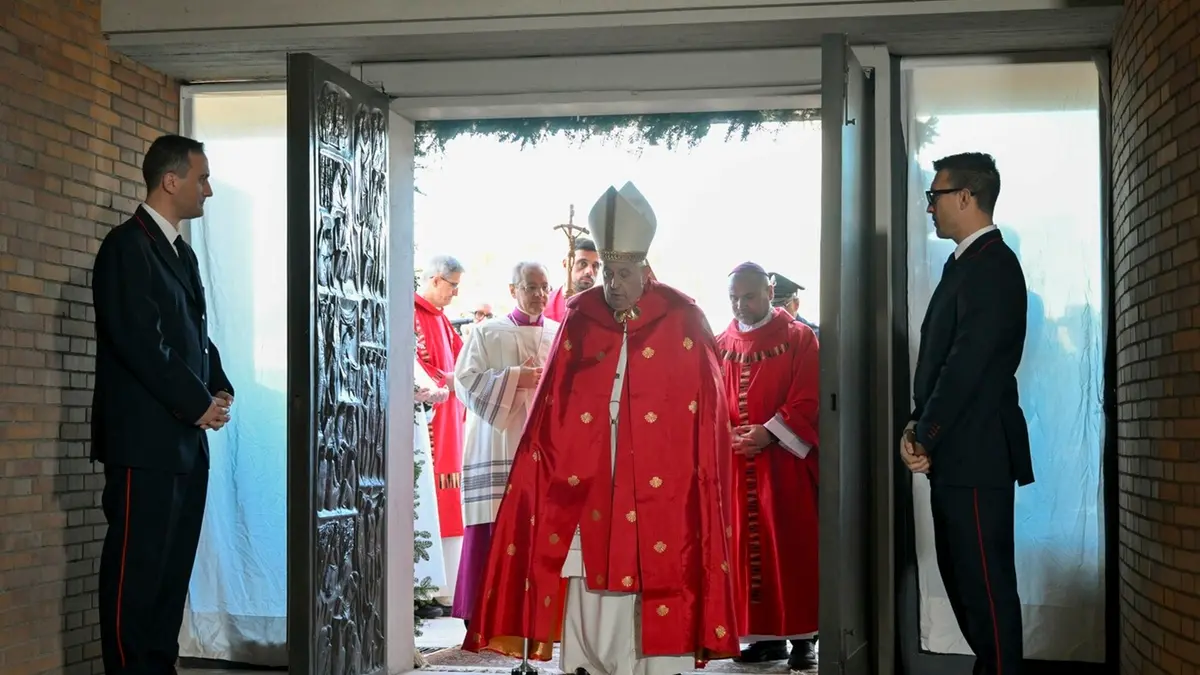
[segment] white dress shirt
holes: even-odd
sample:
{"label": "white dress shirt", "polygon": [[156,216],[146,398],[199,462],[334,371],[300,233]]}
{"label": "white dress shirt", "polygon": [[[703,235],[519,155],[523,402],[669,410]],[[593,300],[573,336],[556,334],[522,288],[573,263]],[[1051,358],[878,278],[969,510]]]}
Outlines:
{"label": "white dress shirt", "polygon": [[177,228],[170,223],[160,214],[144,202],[141,206],[146,210],[161,230],[174,251],[178,254],[178,250],[176,246],[176,240],[180,235]]}
{"label": "white dress shirt", "polygon": [[998,229],[996,225],[990,225],[979,230],[966,237],[963,241],[959,243],[954,252],[955,260],[959,259],[964,252],[969,248],[971,244],[984,235]]}

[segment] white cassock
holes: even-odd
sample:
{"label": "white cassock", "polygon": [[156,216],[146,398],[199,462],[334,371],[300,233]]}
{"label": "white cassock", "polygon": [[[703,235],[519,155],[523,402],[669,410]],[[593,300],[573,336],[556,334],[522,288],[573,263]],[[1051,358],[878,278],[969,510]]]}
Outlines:
{"label": "white cassock", "polygon": [[[419,580],[428,577],[433,585],[439,588],[447,588],[446,568],[437,510],[433,465],[429,432],[429,422],[432,417],[432,411],[414,409],[414,452],[416,460],[422,461],[422,472],[416,483],[415,492],[418,501],[413,531],[428,532],[431,545],[427,550],[429,560],[419,560],[414,563],[414,576]],[[419,363],[414,363],[415,385],[420,388],[437,389],[436,385]]]}
{"label": "white cassock", "polygon": [[[592,592],[586,588],[586,574],[583,563],[580,531],[577,527],[561,576],[569,579],[560,654],[560,670],[569,674],[582,667],[591,675],[674,675],[693,670],[695,665],[694,655],[644,657],[641,653],[641,599],[638,593]],[[622,343],[610,403],[611,440],[610,447],[612,467],[615,471],[618,416],[628,353],[626,333]]]}
{"label": "white cassock", "polygon": [[559,322],[544,319],[542,326],[519,326],[508,316],[489,319],[475,325],[455,366],[456,394],[467,408],[466,433],[463,450],[462,493],[465,527],[493,523],[505,490],[515,451],[519,443],[535,389],[517,389],[520,368],[524,363],[531,367],[543,367],[559,328]]}

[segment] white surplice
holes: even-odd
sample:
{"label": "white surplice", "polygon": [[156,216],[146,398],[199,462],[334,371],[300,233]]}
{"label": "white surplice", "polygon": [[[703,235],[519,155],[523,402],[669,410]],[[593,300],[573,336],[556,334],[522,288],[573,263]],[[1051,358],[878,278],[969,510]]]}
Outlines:
{"label": "white surplice", "polygon": [[418,500],[414,525],[415,531],[429,533],[430,548],[426,549],[429,559],[414,561],[414,574],[417,579],[429,578],[432,584],[440,589],[447,587],[445,562],[438,518],[432,466],[431,444],[429,434],[429,421],[431,413],[421,410],[414,410],[414,448],[416,459],[423,462],[421,474],[414,489]]}
{"label": "white surplice", "polygon": [[[438,518],[429,425],[433,412],[416,408],[414,412],[414,449],[415,459],[422,462],[422,471],[416,482],[415,493],[417,499],[415,531],[429,532],[431,546],[426,550],[430,559],[414,561],[414,576],[419,580],[428,577],[433,585],[441,589],[448,588],[446,563]],[[434,390],[437,386],[416,360],[414,366],[415,387]]]}
{"label": "white surplice", "polygon": [[521,365],[543,367],[559,328],[559,322],[545,319],[542,326],[519,326],[508,316],[490,319],[475,325],[457,361],[455,369],[456,393],[467,409],[466,434],[463,450],[462,495],[465,526],[493,523],[505,490],[514,455],[520,440],[535,390],[517,388]]}

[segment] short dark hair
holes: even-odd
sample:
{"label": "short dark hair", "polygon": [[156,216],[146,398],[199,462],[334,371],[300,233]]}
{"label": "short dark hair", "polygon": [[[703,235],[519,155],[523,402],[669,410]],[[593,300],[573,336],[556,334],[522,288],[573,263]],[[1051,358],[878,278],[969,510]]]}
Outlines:
{"label": "short dark hair", "polygon": [[994,159],[989,153],[971,152],[944,157],[934,162],[933,167],[936,172],[946,171],[953,187],[967,190],[976,198],[979,208],[989,216],[993,214],[1001,186],[1001,178]]}
{"label": "short dark hair", "polygon": [[597,252],[596,245],[592,239],[585,237],[579,237],[575,239],[574,251],[580,251]]}
{"label": "short dark hair", "polygon": [[170,172],[185,177],[190,167],[191,153],[204,153],[204,143],[179,135],[165,135],[159,137],[152,143],[145,156],[142,169],[148,191],[153,191],[159,187],[164,176]]}

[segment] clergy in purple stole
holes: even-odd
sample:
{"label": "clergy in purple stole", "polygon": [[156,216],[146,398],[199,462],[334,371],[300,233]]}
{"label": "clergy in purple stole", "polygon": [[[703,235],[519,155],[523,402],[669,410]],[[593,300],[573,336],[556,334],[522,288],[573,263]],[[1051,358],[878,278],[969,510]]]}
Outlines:
{"label": "clergy in purple stole", "polygon": [[496,514],[503,497],[514,455],[546,360],[559,327],[558,323],[543,316],[550,293],[547,269],[538,263],[524,262],[514,268],[509,290],[517,305],[509,315],[484,321],[476,325],[456,364],[457,394],[467,407],[466,436],[463,452],[462,492],[465,532],[452,615],[469,622],[480,592],[487,561]]}

